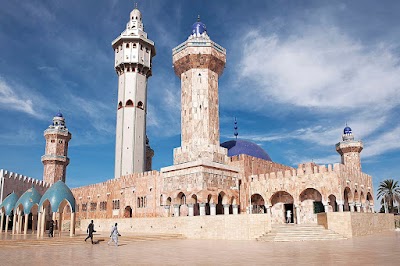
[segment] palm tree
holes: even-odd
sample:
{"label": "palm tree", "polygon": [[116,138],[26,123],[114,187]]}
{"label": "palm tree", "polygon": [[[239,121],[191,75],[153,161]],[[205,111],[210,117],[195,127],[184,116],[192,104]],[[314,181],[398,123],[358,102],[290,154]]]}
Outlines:
{"label": "palm tree", "polygon": [[400,187],[398,183],[398,181],[394,181],[393,179],[389,179],[381,182],[379,186],[378,191],[377,197],[378,199],[382,197],[381,202],[382,205],[385,201],[388,205],[389,213],[393,213],[394,211],[394,201],[400,202]]}

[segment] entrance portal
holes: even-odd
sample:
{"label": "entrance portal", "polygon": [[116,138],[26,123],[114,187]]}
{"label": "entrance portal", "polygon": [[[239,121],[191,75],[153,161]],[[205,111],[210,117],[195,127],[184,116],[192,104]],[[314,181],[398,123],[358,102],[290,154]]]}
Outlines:
{"label": "entrance portal", "polygon": [[284,204],[284,213],[285,221],[287,221],[287,216],[289,210],[290,212],[290,223],[294,223],[294,219],[293,204]]}

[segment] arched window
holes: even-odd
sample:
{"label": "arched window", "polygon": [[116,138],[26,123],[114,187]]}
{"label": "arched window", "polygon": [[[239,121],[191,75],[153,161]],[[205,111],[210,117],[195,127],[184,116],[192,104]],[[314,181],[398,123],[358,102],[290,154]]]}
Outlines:
{"label": "arched window", "polygon": [[147,205],[147,199],[145,195],[144,200],[144,207],[148,206]]}
{"label": "arched window", "polygon": [[143,109],[143,104],[140,100],[137,104],[137,107],[141,109]]}
{"label": "arched window", "polygon": [[160,198],[160,206],[163,206],[163,196],[161,193]]}
{"label": "arched window", "polygon": [[129,48],[129,43],[127,43],[126,46],[126,48]]}
{"label": "arched window", "polygon": [[137,201],[137,208],[140,208],[140,198],[138,196]]}
{"label": "arched window", "polygon": [[133,103],[132,100],[128,100],[126,103],[126,107],[133,107]]}
{"label": "arched window", "polygon": [[121,109],[122,107],[122,102],[120,101],[118,105],[118,109]]}
{"label": "arched window", "polygon": [[136,43],[134,43],[133,46],[133,48],[136,48]]}

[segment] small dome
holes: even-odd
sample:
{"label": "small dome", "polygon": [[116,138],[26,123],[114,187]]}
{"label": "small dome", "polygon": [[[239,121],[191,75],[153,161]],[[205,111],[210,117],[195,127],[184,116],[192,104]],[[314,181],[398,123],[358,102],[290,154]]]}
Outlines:
{"label": "small dome", "polygon": [[350,127],[346,126],[344,129],[343,133],[346,134],[352,134],[352,129]]}
{"label": "small dome", "polygon": [[207,31],[206,26],[204,23],[200,22],[200,17],[198,17],[198,21],[193,24],[192,26],[192,30],[191,34],[194,35],[199,36],[205,32]]}
{"label": "small dome", "polygon": [[243,154],[249,155],[254,157],[270,161],[272,161],[272,160],[268,154],[258,145],[252,142],[244,140],[232,140],[222,143],[220,146],[228,149],[228,156],[230,157],[238,155]]}
{"label": "small dome", "polygon": [[29,214],[30,213],[33,206],[35,205],[39,205],[40,200],[42,196],[39,193],[33,186],[32,188],[28,189],[19,199],[15,205],[15,210],[21,203],[23,206],[23,210],[25,214]]}
{"label": "small dome", "polygon": [[14,210],[15,205],[18,199],[17,193],[13,192],[4,199],[4,201],[0,204],[0,208],[1,210],[4,206],[4,211],[6,215],[10,215],[12,210]]}
{"label": "small dome", "polygon": [[49,200],[51,206],[52,212],[58,212],[60,205],[64,200],[68,201],[71,207],[73,213],[74,211],[75,213],[75,199],[71,191],[65,183],[60,180],[53,184],[45,193],[42,197],[39,204],[39,210],[43,205],[43,203],[47,200]]}
{"label": "small dome", "polygon": [[63,118],[63,114],[60,112],[59,112],[54,116],[57,117]]}

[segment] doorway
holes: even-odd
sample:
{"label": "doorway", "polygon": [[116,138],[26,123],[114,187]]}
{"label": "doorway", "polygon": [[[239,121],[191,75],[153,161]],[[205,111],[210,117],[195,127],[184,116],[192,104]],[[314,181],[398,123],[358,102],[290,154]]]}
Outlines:
{"label": "doorway", "polygon": [[293,204],[291,203],[289,204],[284,204],[284,211],[285,223],[287,220],[287,214],[289,210],[290,212],[290,223],[294,223],[294,219]]}

